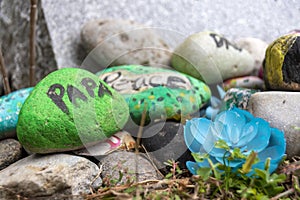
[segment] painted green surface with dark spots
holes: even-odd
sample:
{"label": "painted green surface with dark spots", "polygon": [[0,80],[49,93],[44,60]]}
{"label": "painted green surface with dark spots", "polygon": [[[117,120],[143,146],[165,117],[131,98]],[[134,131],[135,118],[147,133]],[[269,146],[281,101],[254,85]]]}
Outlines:
{"label": "painted green surface with dark spots", "polygon": [[20,142],[27,150],[37,153],[45,153],[67,151],[81,148],[85,145],[89,145],[99,141],[105,139],[123,128],[128,119],[129,115],[128,106],[123,97],[92,73],[78,68],[65,68],[53,72],[38,83],[22,107],[17,126],[17,135]]}
{"label": "painted green surface with dark spots", "polygon": [[278,38],[274,42],[270,44],[266,51],[266,56],[264,64],[264,76],[265,82],[267,89],[274,90],[289,90],[300,91],[300,33],[292,33]]}
{"label": "painted green surface with dark spots", "polygon": [[208,102],[211,96],[211,92],[208,86],[203,82],[192,77],[176,71],[165,69],[150,67],[145,67],[137,65],[127,65],[123,66],[119,66],[106,69],[97,73],[97,75],[114,89],[124,96],[129,106],[130,116],[135,123],[139,124],[144,108],[146,111],[146,121],[158,119],[170,119],[179,120],[184,117],[196,112],[204,105]]}
{"label": "painted green surface with dark spots", "polygon": [[248,103],[252,94],[253,94],[260,91],[259,90],[242,88],[230,88],[226,93],[223,99],[223,103],[221,111],[222,110],[227,110],[232,108],[235,107],[242,109],[247,109]]}

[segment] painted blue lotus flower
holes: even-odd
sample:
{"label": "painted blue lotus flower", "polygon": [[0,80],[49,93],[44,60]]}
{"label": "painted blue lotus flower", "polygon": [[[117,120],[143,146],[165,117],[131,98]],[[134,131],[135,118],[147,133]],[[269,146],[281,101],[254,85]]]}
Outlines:
{"label": "painted blue lotus flower", "polygon": [[[252,169],[258,168],[260,169],[264,169],[266,159],[271,157],[269,172],[272,173],[277,169],[279,163],[285,155],[286,143],[283,132],[275,128],[270,127],[268,122],[260,118],[256,118],[249,112],[234,107],[233,109],[221,112],[216,116],[214,122],[205,118],[194,118],[188,121],[187,122],[184,128],[184,138],[187,146],[192,153],[197,153],[201,154],[206,153],[208,154],[213,163],[218,163],[225,164],[235,170],[239,169],[245,163],[245,159],[239,158],[231,160],[227,160],[228,150],[231,154],[235,148],[239,148],[241,153],[246,156],[250,154],[252,151],[256,152],[259,161],[252,166]],[[192,174],[197,174],[197,169],[203,167],[210,167],[208,161],[198,162],[187,161],[186,166]],[[219,141],[225,141],[229,149],[219,148],[214,145]]]}

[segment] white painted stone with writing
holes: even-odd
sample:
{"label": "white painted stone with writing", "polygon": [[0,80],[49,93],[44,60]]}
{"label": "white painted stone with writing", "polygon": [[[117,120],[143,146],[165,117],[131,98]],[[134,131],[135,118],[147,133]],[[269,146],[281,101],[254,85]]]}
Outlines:
{"label": "white painted stone with writing", "polygon": [[195,77],[204,81],[209,84],[214,83],[218,83],[222,82],[227,79],[231,78],[250,74],[254,68],[254,60],[247,50],[239,48],[220,35],[212,32],[205,31],[191,35],[182,43],[176,48],[172,57],[171,63],[173,68],[177,70]]}
{"label": "white painted stone with writing", "polygon": [[287,147],[286,151],[288,158],[292,158],[294,156],[300,156],[300,144],[299,146],[300,138],[300,92],[259,92],[252,95],[248,104],[248,109],[254,116],[262,118],[269,122],[271,126],[279,129],[284,131],[285,139],[286,137]]}

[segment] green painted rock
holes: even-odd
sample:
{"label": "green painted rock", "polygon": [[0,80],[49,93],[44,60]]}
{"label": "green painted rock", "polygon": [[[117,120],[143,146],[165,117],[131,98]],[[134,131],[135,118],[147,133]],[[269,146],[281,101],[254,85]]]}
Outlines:
{"label": "green painted rock", "polygon": [[110,136],[122,128],[127,121],[129,116],[128,107],[123,97],[92,73],[78,68],[64,68],[50,74],[38,83],[30,95],[25,102],[21,110],[17,127],[17,135],[19,140],[26,150],[37,153],[43,153],[58,152],[79,149],[86,145],[91,145]]}
{"label": "green painted rock", "polygon": [[139,124],[143,111],[146,110],[146,122],[158,119],[169,119],[180,120],[180,119],[198,111],[202,106],[208,102],[211,96],[211,92],[209,88],[205,83],[190,76],[172,70],[149,67],[145,67],[136,65],[126,65],[122,66],[114,67],[106,69],[97,73],[97,75],[114,89],[124,96],[129,106],[130,116],[135,123]]}
{"label": "green painted rock", "polygon": [[289,90],[300,91],[300,33],[290,33],[292,34],[285,35],[279,38],[269,45],[266,51],[266,56],[264,66],[264,78],[267,89],[274,90]]}
{"label": "green painted rock", "polygon": [[222,82],[227,79],[245,75],[249,75],[253,71],[255,64],[254,60],[247,50],[239,48],[220,35],[213,32],[206,31],[191,35],[181,44],[176,48],[171,60],[172,67],[182,72],[204,81],[208,84]]}

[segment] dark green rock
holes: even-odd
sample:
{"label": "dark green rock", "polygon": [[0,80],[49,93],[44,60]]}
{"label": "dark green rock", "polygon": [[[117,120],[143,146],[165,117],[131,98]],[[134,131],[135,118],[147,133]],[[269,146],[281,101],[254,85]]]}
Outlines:
{"label": "dark green rock", "polygon": [[232,108],[235,107],[246,110],[249,102],[251,95],[257,92],[259,92],[259,90],[252,89],[238,88],[230,88],[226,93],[223,100],[222,110],[227,110]]}
{"label": "dark green rock", "polygon": [[127,121],[129,116],[128,107],[123,97],[116,92],[110,87],[96,76],[89,72],[78,68],[64,68],[50,74],[38,83],[30,95],[25,102],[21,110],[17,127],[17,135],[20,142],[27,150],[37,153],[44,153],[65,151],[77,149],[81,148],[85,145],[89,145],[106,138],[110,136],[122,128]]}

